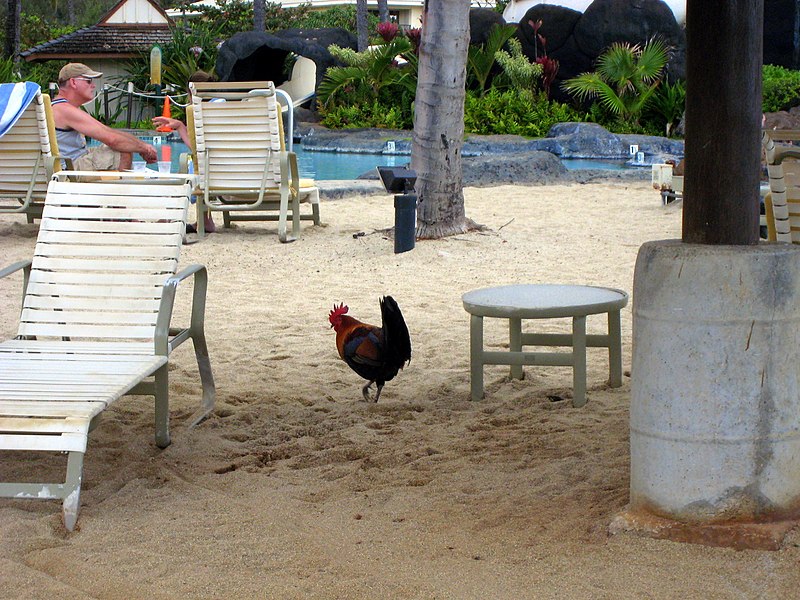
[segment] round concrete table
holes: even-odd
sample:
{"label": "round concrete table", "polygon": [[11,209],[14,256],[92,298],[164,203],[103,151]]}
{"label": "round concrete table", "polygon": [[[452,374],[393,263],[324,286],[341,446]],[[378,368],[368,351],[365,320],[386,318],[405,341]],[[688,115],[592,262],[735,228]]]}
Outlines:
{"label": "round concrete table", "polygon": [[[622,382],[620,311],[628,302],[628,295],[623,291],[609,288],[575,285],[530,284],[494,287],[470,291],[462,296],[463,306],[470,315],[470,364],[471,396],[474,401],[484,396],[483,367],[487,364],[511,365],[511,378],[523,378],[522,365],[573,366],[573,406],[580,407],[586,403],[586,347],[603,347],[609,349],[609,385],[619,387]],[[485,351],[483,345],[483,317],[504,318],[509,320],[509,352]],[[522,319],[568,318],[573,319],[572,334],[522,333]],[[600,313],[608,313],[608,333],[603,335],[586,335],[586,316]],[[571,347],[571,352],[523,352],[523,346],[556,347]]]}

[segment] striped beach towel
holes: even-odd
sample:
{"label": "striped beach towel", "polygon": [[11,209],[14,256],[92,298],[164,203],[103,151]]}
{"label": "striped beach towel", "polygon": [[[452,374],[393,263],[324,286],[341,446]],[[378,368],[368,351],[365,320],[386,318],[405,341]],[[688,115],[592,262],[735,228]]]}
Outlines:
{"label": "striped beach towel", "polygon": [[6,83],[0,84],[0,137],[2,137],[16,122],[28,106],[33,100],[40,89],[39,85],[33,82],[20,82],[18,83]]}

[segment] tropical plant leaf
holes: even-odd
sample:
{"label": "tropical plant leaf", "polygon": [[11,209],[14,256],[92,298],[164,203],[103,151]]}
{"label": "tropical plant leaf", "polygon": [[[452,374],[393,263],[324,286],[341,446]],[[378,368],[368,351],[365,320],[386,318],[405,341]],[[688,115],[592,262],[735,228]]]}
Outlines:
{"label": "tropical plant leaf", "polygon": [[319,85],[317,91],[318,100],[323,104],[327,104],[338,94],[343,92],[349,87],[353,86],[365,80],[367,76],[367,72],[362,67],[349,66],[347,67],[337,67],[329,68],[325,76]]}
{"label": "tropical plant leaf", "polygon": [[481,91],[485,90],[488,79],[495,61],[495,55],[515,33],[516,27],[512,25],[502,26],[496,23],[489,31],[486,42],[481,45],[470,45],[468,49],[468,77],[475,82],[477,89]]}

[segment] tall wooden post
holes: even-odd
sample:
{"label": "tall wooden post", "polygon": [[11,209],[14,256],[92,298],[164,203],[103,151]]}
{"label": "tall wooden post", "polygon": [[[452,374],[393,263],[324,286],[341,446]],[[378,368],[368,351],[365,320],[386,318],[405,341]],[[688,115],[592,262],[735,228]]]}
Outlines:
{"label": "tall wooden post", "polygon": [[686,171],[682,240],[650,241],[641,247],[634,272],[630,420],[630,505],[611,523],[611,531],[631,530],[674,540],[743,548],[780,549],[788,532],[800,522],[800,422],[786,416],[800,414],[800,400],[796,385],[800,351],[800,244],[758,244],[758,211],[761,47],[763,0],[687,0],[687,68]]}
{"label": "tall wooden post", "polygon": [[687,81],[684,202],[682,241],[689,243],[745,245],[757,244],[759,239],[759,201],[761,101],[761,76],[763,37],[763,0],[687,0]]}

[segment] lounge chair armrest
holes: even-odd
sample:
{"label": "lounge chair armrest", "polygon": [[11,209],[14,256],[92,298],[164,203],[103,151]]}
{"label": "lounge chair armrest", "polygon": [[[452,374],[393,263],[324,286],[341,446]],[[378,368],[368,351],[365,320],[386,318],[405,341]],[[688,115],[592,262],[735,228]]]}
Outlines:
{"label": "lounge chair armrest", "polygon": [[291,181],[290,179],[290,184],[293,189],[298,193],[300,188],[300,179],[298,163],[297,156],[295,152],[287,152],[289,170]]}
{"label": "lounge chair armrest", "polygon": [[[184,341],[198,333],[202,334],[204,327],[204,319],[208,277],[206,267],[200,264],[194,264],[188,266],[178,273],[168,278],[165,282],[158,314],[155,333],[155,354],[160,355],[167,355]],[[194,287],[189,328],[169,328],[178,284],[192,275],[194,276]]]}
{"label": "lounge chair armrest", "polygon": [[57,155],[53,155],[48,157],[45,166],[45,170],[49,180],[52,176],[52,174],[61,170],[61,157]]}
{"label": "lounge chair armrest", "polygon": [[30,276],[32,261],[30,260],[22,260],[24,261],[19,261],[1,269],[0,270],[0,279],[1,279],[18,271],[23,270],[23,278],[22,299],[24,303],[25,296]]}
{"label": "lounge chair armrest", "polygon": [[189,174],[188,164],[190,159],[194,162],[194,156],[190,153],[181,153],[179,156],[179,173],[185,174]]}
{"label": "lounge chair armrest", "polygon": [[30,260],[26,260],[22,261],[19,261],[1,269],[0,270],[0,278],[3,278],[11,274],[24,269],[24,272],[27,285],[27,278],[30,272],[32,261]]}
{"label": "lounge chair armrest", "polygon": [[800,148],[793,147],[787,146],[780,146],[776,147],[773,160],[773,164],[777,165],[782,164],[783,160],[787,158],[795,159],[800,160]]}

